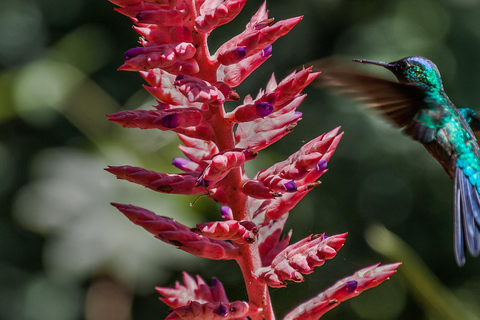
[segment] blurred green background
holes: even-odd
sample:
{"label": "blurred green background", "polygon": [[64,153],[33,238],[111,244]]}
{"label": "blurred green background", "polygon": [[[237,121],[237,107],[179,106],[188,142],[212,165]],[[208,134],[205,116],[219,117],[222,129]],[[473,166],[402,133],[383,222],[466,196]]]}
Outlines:
{"label": "blurred green background", "polygon": [[[181,156],[175,134],[122,128],[106,121],[105,114],[155,103],[141,87],[142,79],[137,73],[116,71],[123,61],[123,52],[136,45],[137,34],[132,30],[129,19],[113,11],[114,5],[105,0],[1,0],[0,21],[0,287],[0,320],[90,320],[163,319],[167,308],[159,300],[153,286],[170,286],[181,277],[182,270],[203,276],[209,283],[214,276],[224,283],[230,300],[245,299],[245,291],[236,265],[231,262],[203,261],[162,243],[132,224],[110,206],[110,202],[132,203],[174,218],[189,226],[219,217],[219,207],[204,198],[192,208],[188,205],[195,197],[162,195],[117,179],[102,170],[108,165],[133,165],[163,172],[176,171],[170,164],[172,156]],[[278,318],[296,305],[364,266],[379,262],[404,261],[398,272],[389,281],[330,311],[323,319],[480,319],[480,259],[467,258],[467,265],[458,269],[453,257],[453,183],[422,147],[361,106],[314,88],[307,88],[308,97],[299,109],[305,114],[295,131],[265,151],[246,169],[251,174],[287,157],[306,141],[341,124],[345,134],[320,184],[292,212],[285,231],[292,228],[294,242],[313,232],[332,234],[348,231],[347,242],[336,258],[306,277],[306,282],[271,291]],[[392,61],[410,55],[423,55],[435,61],[442,73],[446,91],[457,106],[476,108],[480,101],[480,0],[405,0],[399,1],[335,0],[273,1],[268,2],[269,14],[279,20],[303,14],[305,18],[292,32],[274,44],[272,57],[237,89],[242,97],[265,86],[273,71],[279,81],[294,68],[309,61],[336,54],[359,58]],[[249,0],[243,11],[233,22],[214,31],[210,39],[211,51],[241,30],[262,1]],[[387,71],[364,67],[386,77],[390,76]]]}

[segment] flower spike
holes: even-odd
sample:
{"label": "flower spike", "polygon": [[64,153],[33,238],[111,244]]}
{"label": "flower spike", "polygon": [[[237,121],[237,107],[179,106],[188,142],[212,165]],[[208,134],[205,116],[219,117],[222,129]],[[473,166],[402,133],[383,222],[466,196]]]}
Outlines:
{"label": "flower spike", "polygon": [[209,33],[215,28],[219,26],[227,23],[234,19],[242,9],[246,1],[247,0],[227,0],[212,9],[197,17],[195,20],[196,29],[203,33]]}
{"label": "flower spike", "polygon": [[248,303],[243,301],[236,301],[229,303],[222,303],[218,302],[212,303],[206,303],[202,304],[193,300],[189,305],[173,309],[172,312],[165,320],[195,319],[202,320],[222,320],[243,318],[248,315],[251,311]]}
{"label": "flower spike", "polygon": [[156,129],[159,129],[163,131],[172,129],[190,127],[199,125],[203,119],[202,113],[198,109],[192,108],[180,108],[176,109],[148,110],[121,111],[113,114],[107,115],[110,121],[121,125],[125,128]]}
{"label": "flower spike", "polygon": [[186,24],[188,20],[189,16],[188,15],[189,13],[185,5],[181,5],[174,9],[158,9],[139,11],[135,16],[136,20],[141,23],[146,24],[154,24],[162,26],[181,26]]}
{"label": "flower spike", "polygon": [[201,178],[211,181],[217,181],[223,179],[233,168],[237,168],[243,165],[247,161],[255,159],[258,154],[256,151],[249,149],[232,149],[234,150],[227,151],[214,155],[211,160],[206,161],[207,165],[201,174]]}
{"label": "flower spike", "polygon": [[111,203],[115,207],[134,223],[142,227],[159,239],[168,244],[175,245],[180,249],[200,257],[218,260],[227,260],[236,258],[238,253],[234,246],[227,242],[220,240],[210,239],[191,231],[191,229],[177,222],[173,219],[166,217],[158,216],[152,212],[136,206]]}
{"label": "flower spike", "polygon": [[[303,16],[280,20],[271,18],[264,1],[241,32],[219,46],[213,55],[208,43],[213,30],[233,20],[245,6],[246,0],[109,0],[119,7],[117,11],[131,18],[140,37],[137,47],[127,50],[119,70],[139,72],[145,81],[144,89],[157,101],[152,109],[126,110],[107,115],[108,120],[124,127],[175,132],[183,144],[178,146],[184,157],[175,156],[171,163],[181,173],[162,173],[131,166],[109,166],[106,170],[117,177],[161,193],[197,196],[196,201],[204,197],[215,201],[221,206],[218,221],[199,223],[192,228],[137,206],[113,203],[115,207],[131,221],[164,242],[198,257],[216,260],[235,260],[245,281],[246,301],[229,301],[221,282],[214,278],[209,286],[200,276],[193,277],[183,272],[183,283],[176,282],[174,288],[156,287],[162,301],[172,308],[166,320],[220,320],[232,319],[271,320],[276,319],[267,287],[284,287],[288,281],[299,282],[316,267],[335,257],[345,241],[346,233],[328,237],[323,234],[311,235],[289,246],[292,230],[282,235],[289,213],[307,193],[320,184],[319,178],[327,171],[328,163],[343,135],[338,128],[312,139],[287,159],[251,175],[245,162],[254,160],[261,151],[294,130],[303,115],[298,109],[306,96],[302,91],[320,74],[310,67],[295,71],[279,81],[272,75],[266,85],[255,97],[247,93],[242,99],[235,89],[272,55],[274,42],[291,31]],[[291,311],[285,319],[316,319],[342,301],[380,283],[394,272],[398,264],[365,268]],[[231,107],[226,108],[226,101],[230,101]]]}
{"label": "flower spike", "polygon": [[287,247],[274,258],[270,266],[261,268],[256,271],[256,276],[264,281],[271,287],[282,287],[286,285],[286,280],[300,282],[304,280],[302,274],[308,274],[312,272],[314,267],[323,265],[325,261],[334,258],[345,241],[346,233],[328,237],[321,235],[316,235],[310,236],[294,244]]}
{"label": "flower spike", "polygon": [[280,139],[284,136],[292,131],[298,121],[301,120],[302,114],[303,113],[295,111],[306,96],[303,95],[296,98],[289,104],[280,110],[272,113],[262,118],[260,117],[252,121],[239,123],[239,124],[235,133],[236,146],[240,148],[250,148],[259,151],[266,148]]}
{"label": "flower spike", "polygon": [[251,243],[255,241],[255,234],[259,231],[254,224],[248,221],[226,220],[228,221],[219,221],[197,224],[197,228],[193,231],[197,231],[211,239],[226,240],[230,240],[237,243],[243,244],[247,243]]}
{"label": "flower spike", "polygon": [[188,305],[192,301],[196,301],[201,303],[216,302],[221,302],[228,303],[228,300],[222,284],[218,279],[213,279],[211,286],[208,286],[206,282],[198,275],[196,276],[196,280],[186,272],[183,272],[183,285],[177,281],[175,284],[175,288],[161,287],[156,287],[156,290],[164,297],[159,299],[172,308],[176,308]]}
{"label": "flower spike", "polygon": [[334,285],[315,297],[299,305],[285,316],[283,320],[312,320],[320,318],[323,314],[335,307],[340,303],[357,295],[366,290],[374,287],[386,280],[394,273],[401,263],[394,263],[381,266],[378,264],[359,270],[353,275],[339,281]]}
{"label": "flower spike", "polygon": [[205,193],[204,188],[195,185],[199,177],[198,173],[194,172],[190,172],[177,174],[172,174],[158,173],[154,171],[144,169],[139,167],[125,166],[110,166],[105,170],[117,176],[117,178],[140,184],[152,190],[163,193],[184,194],[188,195]]}
{"label": "flower spike", "polygon": [[336,128],[326,135],[317,138],[304,145],[300,150],[292,155],[286,160],[278,163],[258,173],[256,179],[264,184],[270,189],[281,192],[295,192],[300,190],[300,187],[306,187],[307,192],[311,188],[310,184],[316,181],[326,170],[326,166],[337,145],[343,134],[344,133],[337,134],[340,128]]}

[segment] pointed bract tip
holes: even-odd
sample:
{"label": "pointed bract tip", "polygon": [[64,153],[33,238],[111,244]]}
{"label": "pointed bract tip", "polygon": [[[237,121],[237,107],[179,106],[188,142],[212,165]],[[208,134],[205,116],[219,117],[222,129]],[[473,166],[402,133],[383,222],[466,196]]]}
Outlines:
{"label": "pointed bract tip", "polygon": [[132,69],[130,65],[126,63],[125,63],[118,68],[116,69],[119,71],[132,71]]}
{"label": "pointed bract tip", "polygon": [[110,173],[113,173],[115,171],[115,167],[114,166],[110,166],[110,165],[106,168],[104,168],[104,170]]}

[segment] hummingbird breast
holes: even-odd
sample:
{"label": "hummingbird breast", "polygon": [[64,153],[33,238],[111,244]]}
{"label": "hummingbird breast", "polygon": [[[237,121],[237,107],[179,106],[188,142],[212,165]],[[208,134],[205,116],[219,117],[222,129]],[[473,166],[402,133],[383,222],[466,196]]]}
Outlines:
{"label": "hummingbird breast", "polygon": [[468,123],[451,102],[446,111],[444,126],[438,130],[434,140],[424,145],[428,152],[440,163],[451,179],[455,178],[455,172],[456,168],[459,164],[459,160],[464,171],[468,168],[467,176],[471,175],[475,172],[480,172],[480,150],[476,139]]}

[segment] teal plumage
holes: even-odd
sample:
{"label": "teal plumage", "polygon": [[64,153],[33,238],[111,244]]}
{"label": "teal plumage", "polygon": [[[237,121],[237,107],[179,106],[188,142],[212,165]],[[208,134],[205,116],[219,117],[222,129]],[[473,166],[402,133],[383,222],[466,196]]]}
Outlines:
{"label": "teal plumage", "polygon": [[454,193],[454,251],[457,264],[461,267],[465,262],[465,251],[468,250],[472,256],[478,256],[480,251],[480,149],[474,131],[480,130],[480,120],[474,111],[467,108],[457,109],[445,93],[440,74],[434,63],[424,57],[409,57],[389,63],[367,60],[353,60],[360,63],[377,65],[387,68],[396,76],[398,82],[383,79],[352,71],[351,69],[330,59],[317,63],[318,70],[323,72],[318,79],[317,84],[330,87],[365,103],[387,117],[413,139],[421,142],[430,154],[440,163],[450,177],[455,180]]}

